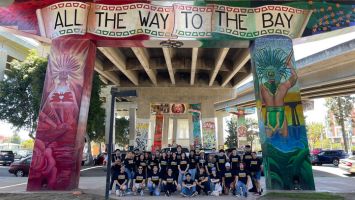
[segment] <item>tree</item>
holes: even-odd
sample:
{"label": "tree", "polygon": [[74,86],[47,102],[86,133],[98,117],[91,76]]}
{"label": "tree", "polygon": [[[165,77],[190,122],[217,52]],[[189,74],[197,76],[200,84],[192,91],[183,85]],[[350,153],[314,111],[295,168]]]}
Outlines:
{"label": "tree", "polygon": [[233,116],[227,123],[227,125],[228,129],[226,130],[229,134],[226,139],[225,144],[229,148],[237,148],[238,146],[238,138],[237,129],[238,125],[237,122],[237,118]]}
{"label": "tree", "polygon": [[45,58],[38,57],[34,51],[31,51],[28,57],[22,62],[15,60],[10,63],[10,70],[6,72],[4,80],[0,82],[0,120],[4,120],[8,122],[18,129],[23,128],[29,130],[29,136],[33,138],[36,127],[44,81],[47,62]]}
{"label": "tree", "polygon": [[34,140],[33,139],[29,139],[24,141],[20,144],[21,148],[26,149],[33,149],[34,145]]}
{"label": "tree", "polygon": [[257,138],[259,134],[258,122],[256,120],[252,119],[247,119],[246,122],[247,132],[246,136],[247,134],[247,141],[250,142],[251,148],[252,149],[253,147],[253,143],[256,137]]}
{"label": "tree", "polygon": [[323,137],[324,131],[324,127],[322,123],[309,123],[311,124],[307,124],[307,129],[309,144],[311,148],[312,149],[316,148],[316,145],[319,144],[321,145],[320,141],[325,137]]}
{"label": "tree", "polygon": [[334,97],[326,98],[326,105],[331,113],[335,116],[336,122],[341,126],[343,141],[343,145],[346,152],[349,152],[348,144],[347,139],[344,121],[345,121],[351,117],[351,112],[353,108],[353,106],[355,102],[355,98],[350,96],[345,96],[339,97],[341,96],[337,97]]}
{"label": "tree", "polygon": [[115,137],[116,143],[120,146],[124,146],[128,144],[129,144],[129,120],[125,119],[127,118],[121,117],[123,118],[116,118],[115,121],[116,125],[115,126]]}

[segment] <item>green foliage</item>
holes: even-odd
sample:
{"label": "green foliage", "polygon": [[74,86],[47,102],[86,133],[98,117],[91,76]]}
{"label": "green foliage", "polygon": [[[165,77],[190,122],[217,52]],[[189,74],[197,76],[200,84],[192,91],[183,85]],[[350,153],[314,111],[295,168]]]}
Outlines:
{"label": "green foliage", "polygon": [[31,150],[29,149],[33,149],[34,145],[34,140],[33,139],[29,139],[24,141],[20,144],[21,146],[21,148]]}
{"label": "green foliage", "polygon": [[258,122],[254,119],[248,119],[246,120],[247,134],[247,141],[250,142],[251,147],[253,147],[253,143],[256,138],[258,137],[259,133]]}
{"label": "green foliage", "polygon": [[342,135],[344,143],[344,148],[347,153],[348,151],[348,145],[345,126],[343,122],[351,118],[351,112],[353,108],[353,106],[355,102],[355,98],[350,96],[345,96],[339,97],[341,96],[337,97],[334,97],[326,98],[326,106],[327,106],[329,110],[328,111],[334,115],[336,122],[336,123],[340,125],[342,130]]}
{"label": "green foliage", "polygon": [[115,121],[115,135],[116,143],[120,146],[124,146],[128,144],[129,144],[129,120],[125,119],[127,118],[121,117],[123,118],[116,118]]}
{"label": "green foliage", "polygon": [[0,120],[4,120],[12,124],[16,129],[24,128],[29,130],[31,137],[36,128],[41,96],[43,88],[43,84],[45,77],[45,73],[47,64],[47,60],[44,58],[38,57],[34,51],[31,51],[28,57],[22,62],[15,60],[10,63],[10,70],[6,72],[6,75],[4,80],[0,82]]}
{"label": "green foliage", "polygon": [[234,148],[238,147],[238,138],[237,129],[238,125],[237,123],[237,119],[236,117],[232,117],[230,121],[227,122],[227,125],[228,129],[226,130],[228,133],[229,134],[227,138],[226,137],[225,146],[226,144],[228,148]]}
{"label": "green foliage", "polygon": [[309,145],[311,146],[311,149],[318,148],[320,147],[314,147],[318,144],[320,144],[320,140],[323,139],[325,139],[324,134],[324,127],[322,123],[309,123],[311,124],[307,124],[307,129]]}

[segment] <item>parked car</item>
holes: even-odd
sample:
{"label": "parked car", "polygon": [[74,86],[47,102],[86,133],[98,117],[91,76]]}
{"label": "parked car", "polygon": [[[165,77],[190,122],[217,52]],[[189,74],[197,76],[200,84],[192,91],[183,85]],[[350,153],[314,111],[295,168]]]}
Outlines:
{"label": "parked car", "polygon": [[343,150],[322,150],[321,152],[315,155],[311,155],[311,160],[312,164],[316,165],[329,164],[334,164],[332,165],[337,166],[339,165],[339,161],[340,159],[344,159],[348,157],[348,154]]}
{"label": "parked car", "polygon": [[22,177],[28,175],[30,167],[30,165],[32,160],[32,156],[31,156],[24,158],[19,161],[16,161],[11,164],[9,169],[8,171],[18,177]]}
{"label": "parked car", "polygon": [[354,174],[355,174],[355,156],[352,156],[346,159],[341,159],[339,163],[339,168],[349,173]]}
{"label": "parked car", "polygon": [[8,151],[2,150],[0,152],[0,164],[5,165],[9,165],[14,162],[14,157],[15,157],[13,152],[12,151]]}

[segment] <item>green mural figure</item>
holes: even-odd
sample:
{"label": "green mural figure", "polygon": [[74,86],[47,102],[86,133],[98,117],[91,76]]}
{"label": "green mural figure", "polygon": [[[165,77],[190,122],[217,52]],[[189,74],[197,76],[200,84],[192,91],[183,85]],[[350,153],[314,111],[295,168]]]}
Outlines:
{"label": "green mural figure", "polygon": [[[269,47],[258,50],[255,54],[255,62],[258,67],[257,70],[257,75],[261,83],[261,94],[265,104],[266,108],[266,119],[265,123],[267,126],[266,132],[269,137],[279,128],[281,134],[285,137],[288,135],[287,126],[287,121],[285,115],[284,98],[290,88],[294,86],[297,80],[297,75],[294,69],[294,66],[292,62],[293,50],[288,55],[283,49],[276,49],[274,50]],[[283,83],[282,80],[286,80]]]}
{"label": "green mural figure", "polygon": [[298,78],[295,69],[292,40],[287,37],[274,35],[257,38],[251,47],[251,59],[255,90],[257,111],[259,120],[260,138],[263,154],[264,171],[266,179],[266,185],[267,189],[285,190],[293,190],[297,189],[304,190],[315,190],[311,161],[309,155],[308,143],[301,101],[300,91],[297,82]]}

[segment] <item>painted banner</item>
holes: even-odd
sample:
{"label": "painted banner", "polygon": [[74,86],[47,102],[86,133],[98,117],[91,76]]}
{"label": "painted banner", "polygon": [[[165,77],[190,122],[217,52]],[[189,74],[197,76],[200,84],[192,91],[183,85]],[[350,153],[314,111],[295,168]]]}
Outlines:
{"label": "painted banner", "polygon": [[195,104],[177,103],[153,103],[155,104],[151,104],[150,109],[151,107],[151,113],[154,114],[185,114],[189,112],[200,112],[201,108],[200,104]]}
{"label": "painted banner", "polygon": [[136,127],[135,142],[134,147],[141,150],[142,151],[147,150],[147,145],[149,130],[149,119],[143,119],[137,118],[136,121]]}
{"label": "painted banner", "polygon": [[164,115],[160,114],[157,114],[156,117],[156,123],[155,128],[154,141],[152,149],[152,151],[154,151],[158,149],[161,149],[162,145],[162,137],[163,125]]}
{"label": "painted banner", "polygon": [[263,151],[264,173],[265,171],[267,189],[280,190],[292,190],[296,189],[307,190],[314,190],[315,188],[309,153],[307,136],[299,87],[297,83],[298,78],[295,69],[292,40],[283,36],[268,36],[256,39],[251,48],[251,61],[252,61],[256,99],[257,111],[259,119],[260,139]]}
{"label": "painted banner", "polygon": [[202,120],[202,124],[203,142],[203,147],[208,149],[215,148],[216,148],[216,136],[215,119],[213,118],[207,118]]}
{"label": "painted banner", "polygon": [[138,35],[147,35],[152,37],[173,39],[182,38],[209,38],[213,37],[213,33],[219,33],[245,39],[253,39],[261,36],[274,34],[287,36],[292,38],[299,37],[309,18],[311,11],[280,5],[270,5],[253,8],[237,7],[232,7],[223,5],[209,4],[202,6],[187,5],[174,3],[169,6],[157,5],[145,3],[137,3],[118,5],[111,5],[92,3],[83,3],[70,1],[57,3],[44,8],[37,12],[40,28],[42,35],[51,38],[55,38],[64,35],[74,34],[85,35],[85,29],[88,33],[99,36],[114,38],[120,38]]}
{"label": "painted banner", "polygon": [[226,112],[231,113],[237,115],[243,115],[254,114],[255,112],[255,107],[239,107],[233,106],[235,107],[226,107],[225,110]]}
{"label": "painted banner", "polygon": [[247,130],[245,114],[240,114],[242,115],[238,115],[237,120],[237,130],[238,140],[243,141],[247,141]]}
{"label": "painted banner", "polygon": [[192,113],[193,135],[193,143],[194,147],[201,147],[202,143],[201,134],[201,104],[190,104],[189,107],[189,112]]}
{"label": "painted banner", "polygon": [[93,42],[86,40],[80,40],[73,38],[60,38],[52,41],[51,52],[49,58],[39,115],[37,130],[27,187],[28,191],[45,190],[69,190],[78,188],[86,127],[90,98],[96,48]]}

